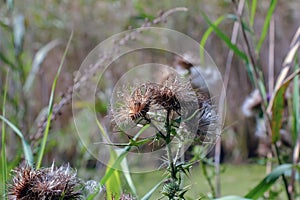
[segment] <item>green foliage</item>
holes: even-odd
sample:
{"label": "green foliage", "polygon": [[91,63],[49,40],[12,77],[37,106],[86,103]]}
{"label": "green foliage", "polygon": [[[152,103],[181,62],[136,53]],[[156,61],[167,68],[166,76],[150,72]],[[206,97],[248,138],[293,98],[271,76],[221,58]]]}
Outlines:
{"label": "green foliage", "polygon": [[267,13],[263,27],[262,32],[257,45],[255,50],[256,50],[257,53],[260,52],[262,45],[266,37],[269,27],[272,16],[275,9],[276,8],[277,0],[271,0],[269,8],[267,12]]}
{"label": "green foliage", "polygon": [[[110,177],[108,179],[105,183],[106,187],[106,195],[108,200],[119,199],[121,195],[121,183],[119,171],[115,170],[114,170]],[[111,150],[110,153],[110,158],[106,171],[107,172],[112,168],[108,166],[112,166],[116,160],[118,156],[114,150]]]}
{"label": "green foliage", "polygon": [[228,36],[223,32],[214,24],[211,21],[206,14],[202,11],[201,13],[205,20],[215,32],[218,37],[225,42],[228,47],[232,50],[233,50],[236,55],[240,57],[240,58],[246,62],[248,61],[248,58],[246,54],[242,51],[234,44],[233,44]]}
{"label": "green foliage", "polygon": [[[1,155],[2,159],[1,160],[1,164],[2,169],[1,171],[2,179],[3,191],[5,197],[6,191],[6,186],[8,173],[7,172],[7,164],[6,147],[6,135],[5,124],[3,120],[2,122],[2,135],[1,140],[2,138],[1,147]],[[9,70],[7,70],[6,79],[4,90],[3,100],[2,111],[3,112],[2,114],[5,118],[6,108],[5,110],[6,99],[8,87],[8,80]]]}
{"label": "green foliage", "polygon": [[[295,141],[297,141],[298,136],[300,133],[300,124],[299,120],[300,116],[300,108],[299,104],[300,100],[299,87],[299,77],[297,76],[295,76],[293,82],[293,93],[292,100],[293,104],[292,109],[292,118],[293,116],[292,125],[292,136],[294,143],[293,145],[297,145],[295,143]],[[295,71],[299,70],[299,60],[297,59],[295,63],[294,71],[295,69]]]}
{"label": "green foliage", "polygon": [[269,174],[255,187],[247,194],[246,193],[245,198],[256,199],[257,199],[263,196],[264,194],[276,181],[280,177],[285,173],[292,168],[292,165],[290,164],[284,164],[277,167]]}
{"label": "green foliage", "polygon": [[[202,37],[202,38],[200,42],[200,59],[202,64],[206,63],[205,62],[204,57],[204,50],[205,50],[204,48],[207,41],[209,37],[214,30],[214,27],[212,26],[210,26],[205,32]],[[225,18],[225,16],[220,16],[213,24],[216,28]]]}
{"label": "green foliage", "polygon": [[[283,63],[283,67],[277,79],[274,92],[272,91],[270,100],[268,103],[267,98],[266,85],[264,81],[264,75],[262,71],[258,66],[256,57],[254,56],[259,54],[263,43],[265,39],[269,29],[271,19],[276,7],[277,2],[276,0],[272,0],[267,12],[261,34],[256,45],[255,54],[252,50],[250,42],[245,32],[250,30],[248,26],[244,23],[241,16],[237,16],[235,20],[239,21],[244,41],[247,51],[247,55],[239,49],[236,45],[231,43],[230,39],[226,36],[227,35],[216,26],[223,20],[220,18],[214,23],[212,23],[205,13],[201,12],[204,19],[209,25],[210,27],[204,35],[202,40],[205,44],[209,33],[210,35],[212,29],[216,34],[241,60],[245,62],[245,66],[249,77],[255,88],[259,90],[262,100],[261,107],[267,131],[272,140],[273,145],[275,146],[277,159],[280,166],[279,169],[276,169],[257,186],[246,195],[247,198],[252,198],[256,199],[262,196],[275,182],[281,175],[283,177],[283,181],[288,198],[291,199],[291,195],[288,189],[288,184],[284,173],[288,168],[283,166],[289,166],[291,164],[281,165],[280,151],[277,144],[280,138],[280,132],[282,128],[284,110],[286,110],[285,95],[288,87],[293,79],[295,79],[294,83],[292,112],[289,113],[293,120],[293,134],[292,139],[296,140],[297,136],[296,129],[298,132],[298,124],[296,116],[299,116],[299,96],[299,89],[298,76],[300,71],[296,69],[293,74],[287,77],[288,71],[292,65],[295,55],[295,53],[299,47],[299,40],[300,34],[298,29],[292,41],[290,49]],[[250,25],[253,29],[257,5],[257,1],[252,1],[250,16]],[[294,146],[295,150],[293,151],[299,151],[296,146]],[[233,4],[237,9],[237,4]]]}
{"label": "green foliage", "polygon": [[36,169],[39,169],[41,166],[44,153],[48,136],[50,127],[53,109],[54,94],[56,87],[57,81],[59,77],[64,61],[73,37],[73,31],[71,34],[65,50],[55,77],[53,81],[50,97],[48,107],[47,122],[45,130],[44,135],[39,153],[37,162],[36,167]]}
{"label": "green foliage", "polygon": [[255,15],[257,7],[257,0],[252,0],[251,9],[250,22],[250,26],[253,27],[255,18]]}
{"label": "green foliage", "polygon": [[0,119],[6,123],[20,138],[22,142],[22,145],[25,158],[28,164],[31,166],[33,165],[33,154],[30,146],[24,137],[23,133],[12,123],[7,119],[1,115],[0,114]]}
{"label": "green foliage", "polygon": [[[111,161],[112,162],[110,166],[111,167],[108,167],[105,174],[101,179],[99,183],[97,191],[93,192],[95,193],[89,195],[87,199],[90,200],[94,199],[95,197],[98,193],[100,188],[107,183],[111,176],[113,176],[116,170],[121,168],[120,167],[122,162],[126,157],[129,151],[131,150],[132,146],[129,145],[125,146],[116,158]],[[132,140],[135,141],[148,127],[149,129],[149,125],[145,125],[135,136]],[[100,129],[102,134],[106,135],[106,134],[103,128],[99,122],[97,122],[98,126]],[[135,190],[134,188],[133,191]]]}
{"label": "green foliage", "polygon": [[42,63],[46,57],[49,52],[50,51],[62,42],[58,41],[60,40],[53,40],[40,49],[38,51],[35,55],[33,61],[32,65],[31,70],[27,77],[24,86],[23,90],[24,88],[25,93],[29,93],[35,78],[40,68]]}
{"label": "green foliage", "polygon": [[150,191],[149,189],[149,192],[142,197],[141,200],[150,200],[150,198],[153,194],[160,186],[164,181],[163,179],[162,181],[161,181],[154,186]]}
{"label": "green foliage", "polygon": [[275,93],[274,97],[274,101],[272,105],[272,120],[271,124],[272,128],[272,142],[274,143],[278,141],[280,137],[280,131],[282,124],[282,117],[284,110],[284,95],[288,87],[293,79],[298,75],[299,71],[298,72],[296,71],[297,72],[293,74],[289,77],[287,79],[279,88]]}
{"label": "green foliage", "polygon": [[[52,84],[51,92],[47,108],[48,110],[46,124],[41,144],[39,140],[29,140],[31,131],[35,131],[36,122],[34,120],[37,114],[32,114],[28,108],[32,100],[39,101],[34,98],[35,93],[34,86],[43,63],[51,51],[60,44],[60,40],[53,40],[53,36],[57,36],[57,30],[68,27],[55,15],[59,12],[57,6],[68,6],[65,2],[53,2],[49,10],[40,12],[39,6],[44,5],[38,3],[30,9],[30,15],[18,11],[22,9],[14,9],[14,0],[6,0],[7,9],[0,16],[1,39],[0,60],[2,66],[0,71],[6,73],[5,83],[0,81],[1,91],[2,111],[0,118],[2,122],[1,159],[1,191],[6,192],[6,183],[9,179],[9,170],[16,167],[24,156],[29,165],[34,165],[34,153],[37,153],[37,169],[43,167],[42,162],[47,151],[51,146],[49,142],[49,134],[54,103],[54,94],[57,89],[57,82],[73,36],[72,32]],[[265,121],[270,123],[271,136],[273,146],[280,140],[280,131],[290,125],[291,129],[286,131],[292,135],[293,144],[289,152],[297,150],[297,141],[300,127],[299,122],[299,63],[295,56],[299,48],[299,35],[295,36],[295,41],[291,46],[276,83],[275,91],[266,91],[267,85],[264,79],[265,75],[259,66],[266,62],[259,62],[268,59],[264,57],[259,57],[267,53],[261,51],[267,37],[271,20],[276,9],[277,1],[271,0],[263,20],[257,20],[259,4],[257,0],[247,1],[249,8],[241,17],[234,14],[224,14],[215,20],[211,20],[203,10],[202,15],[209,27],[204,33],[199,45],[204,47],[212,33],[215,33],[236,56],[236,63],[242,62],[253,86],[260,91],[264,102],[262,108],[264,112]],[[148,126],[145,126],[136,136],[127,143],[117,144],[104,144],[123,147],[119,155],[111,148],[109,165],[100,181],[96,192],[90,195],[87,199],[93,199],[98,193],[103,185],[106,185],[108,199],[119,198],[122,191],[122,174],[116,169],[121,169],[129,188],[134,196],[138,197],[134,182],[130,173],[126,173],[129,169],[126,158],[129,151],[133,148],[137,148],[155,138],[136,140]],[[204,177],[201,181],[208,185],[211,196],[216,196],[213,178],[215,178],[216,174],[211,175],[206,162],[211,162],[211,171],[213,171],[213,160],[206,160],[202,155],[192,159],[190,163],[180,163],[174,162],[169,157],[168,177],[157,183],[140,199],[149,200],[162,185],[162,193],[165,197],[170,199],[174,197],[192,199],[183,196],[188,193],[188,188],[182,186],[179,180],[182,174],[187,176],[191,173],[191,165],[202,159],[200,166]],[[269,197],[280,195],[280,191],[273,192],[272,187],[276,184],[280,184],[280,177],[290,172],[288,182],[292,177],[292,165],[284,162],[291,162],[292,158],[279,148],[278,157],[289,157],[269,174],[243,198],[238,196],[225,196],[217,199],[223,200],[232,199],[236,200],[249,198],[258,199],[264,197],[265,192],[270,193]],[[132,1],[133,10],[129,9],[126,17],[121,11],[117,16],[121,15],[123,27],[140,27],[146,19],[152,20],[161,5],[172,5],[172,1],[158,2],[159,7],[151,3],[146,5],[144,1]],[[220,28],[222,23],[230,21],[224,19],[229,19],[241,23],[240,28],[252,37],[253,43],[248,44],[254,51],[249,53],[240,47],[248,47],[247,44],[240,44],[240,40],[235,44],[231,42],[227,27]],[[192,2],[190,8],[192,15],[187,17],[186,24],[177,23],[177,19],[167,24],[168,28],[173,22],[178,30],[192,29],[193,33],[201,27],[194,15],[197,10],[198,2]],[[96,6],[104,7],[108,14],[101,12],[101,23],[106,20],[107,14],[109,19],[116,16],[108,9],[110,4],[116,7],[131,4],[117,1],[103,1]],[[22,145],[14,147],[16,155],[7,155],[7,138],[12,139],[13,131],[21,140]],[[98,18],[94,10],[86,9],[84,0],[70,4],[72,8],[82,7],[93,18]],[[106,116],[109,105],[100,101],[95,104],[97,111]],[[291,103],[286,117],[286,91],[293,82],[292,96],[287,100]],[[256,21],[264,21],[260,34],[256,39],[254,27]],[[94,44],[94,40],[89,37],[90,43],[78,43],[79,51]],[[44,32],[34,34],[30,33],[32,23]],[[200,61],[205,64],[204,49],[200,47]],[[100,25],[104,34],[98,37],[97,31],[97,40],[111,33]],[[109,138],[103,126],[99,123],[99,129],[104,137]],[[176,129],[170,128],[168,136],[177,136]],[[95,26],[83,26],[84,34],[95,31],[87,28]],[[86,151],[86,147],[74,144],[79,151]],[[38,49],[36,44],[41,40],[46,45]],[[76,163],[82,164],[84,159],[76,157]],[[226,3],[222,3],[221,7],[227,10]],[[188,27],[192,23],[196,23],[196,27]],[[18,92],[10,95],[10,89]],[[182,4],[182,1],[175,1],[174,4]],[[113,32],[122,30],[114,27]],[[293,65],[294,67],[292,75],[288,76],[291,71]],[[55,27],[55,33],[48,28]],[[83,167],[79,171],[89,171]],[[204,194],[202,199],[209,199]],[[70,161],[61,158],[65,163]],[[93,0],[86,3],[92,5]],[[36,148],[36,142],[41,148]],[[168,140],[172,139],[156,136]],[[270,102],[266,99],[271,96]],[[244,38],[240,33],[239,38]],[[79,60],[74,59],[74,64]],[[294,168],[299,170],[299,165]],[[215,5],[211,2],[207,4]],[[240,73],[240,68],[236,71]],[[166,184],[166,179],[170,180]],[[12,157],[9,161],[8,156]]]}
{"label": "green foliage", "polygon": [[20,56],[20,55],[23,51],[23,46],[25,34],[25,23],[24,16],[20,14],[14,17],[13,30],[13,39],[14,43],[15,53],[16,56]]}

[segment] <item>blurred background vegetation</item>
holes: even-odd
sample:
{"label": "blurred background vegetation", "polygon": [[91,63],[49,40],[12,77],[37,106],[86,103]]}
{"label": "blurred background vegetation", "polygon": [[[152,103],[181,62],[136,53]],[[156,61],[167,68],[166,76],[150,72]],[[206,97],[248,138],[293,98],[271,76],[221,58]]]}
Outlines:
{"label": "blurred background vegetation", "polygon": [[[0,6],[0,113],[4,114],[4,95],[7,91],[5,106],[5,117],[18,127],[32,146],[41,138],[35,140],[34,135],[38,130],[41,117],[47,108],[51,92],[52,83],[61,61],[64,51],[66,42],[73,30],[74,35],[57,83],[54,102],[58,102],[67,89],[73,84],[74,73],[80,66],[87,54],[99,43],[112,35],[128,29],[140,27],[146,19],[153,19],[161,12],[179,6],[188,7],[188,12],[179,12],[171,16],[160,26],[181,32],[200,42],[204,33],[210,27],[201,14],[201,10],[213,21],[226,14],[231,14],[235,12],[231,1],[186,0],[171,0],[157,1],[135,0],[122,1],[106,0],[46,0],[42,1],[34,0],[15,1],[11,0],[2,1]],[[245,100],[254,89],[245,69],[243,61],[238,56],[233,56],[226,97],[227,110],[224,128],[222,135],[222,159],[224,170],[222,177],[223,194],[235,194],[242,195],[249,191],[266,174],[263,166],[266,162],[268,144],[264,145],[255,134],[257,130],[257,120],[255,116],[247,117],[242,111],[242,107]],[[98,180],[105,171],[99,171],[103,166],[87,152],[78,139],[72,116],[70,103],[60,111],[60,115],[52,122],[42,166],[50,166],[54,160],[58,165],[66,163],[77,169],[80,177]],[[276,78],[281,70],[284,57],[288,53],[291,40],[299,26],[300,16],[300,5],[298,0],[278,1],[274,13],[274,34],[275,40],[274,55],[274,76],[265,76],[265,85]],[[205,48],[214,60],[220,71],[224,76],[229,47],[213,32],[206,41]],[[6,142],[6,151],[8,162],[8,171],[17,166],[24,157],[20,142],[7,127]],[[249,32],[253,40],[260,37],[262,30],[271,1],[263,0],[257,2],[255,18]],[[268,74],[270,37],[268,33],[260,50],[257,54],[257,64],[261,67],[263,74]],[[234,19],[226,18],[217,27],[230,38],[234,23]],[[247,24],[250,20],[252,0],[245,0],[244,17]],[[150,180],[145,187],[137,186],[143,195],[152,185]],[[32,72],[33,65],[37,68],[32,82],[27,83],[28,78]],[[147,182],[147,175],[140,175],[136,178],[137,182]],[[203,184],[198,194],[207,192],[203,188],[208,187]],[[248,174],[252,176],[242,178],[241,174]],[[243,45],[238,42],[238,46],[243,50]],[[9,87],[5,86],[7,79]],[[234,164],[242,167],[230,166]]]}

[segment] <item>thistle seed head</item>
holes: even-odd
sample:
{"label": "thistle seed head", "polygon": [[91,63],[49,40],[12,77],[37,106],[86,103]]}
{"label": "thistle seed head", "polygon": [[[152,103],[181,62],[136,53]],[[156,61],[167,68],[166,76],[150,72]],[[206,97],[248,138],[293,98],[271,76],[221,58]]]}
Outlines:
{"label": "thistle seed head", "polygon": [[150,123],[163,133],[165,132],[165,123],[166,119],[171,120],[178,133],[182,133],[183,138],[190,139],[196,137],[195,140],[205,141],[212,140],[206,136],[209,129],[211,135],[213,130],[214,131],[217,124],[218,118],[215,110],[209,97],[194,90],[192,87],[190,82],[172,74],[160,83],[154,83],[148,82],[131,88],[131,92],[125,91],[121,91],[119,96],[118,107],[116,105],[112,114],[119,127],[123,130],[128,129],[125,127],[134,127],[138,124],[148,124]]}
{"label": "thistle seed head", "polygon": [[9,188],[8,200],[30,200],[41,199],[54,200],[59,199],[70,200],[74,200],[81,199],[82,195],[81,190],[82,185],[80,180],[76,176],[76,172],[68,166],[63,166],[58,168],[53,166],[52,167],[36,170],[31,167],[27,165],[13,170],[14,175],[12,183]]}

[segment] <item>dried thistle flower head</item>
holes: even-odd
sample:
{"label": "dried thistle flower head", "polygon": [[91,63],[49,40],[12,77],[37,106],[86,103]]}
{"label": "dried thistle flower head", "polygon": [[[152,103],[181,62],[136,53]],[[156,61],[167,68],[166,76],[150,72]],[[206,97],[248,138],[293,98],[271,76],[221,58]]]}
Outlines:
{"label": "dried thistle flower head", "polygon": [[150,127],[149,132],[143,133],[144,137],[150,137],[155,132],[160,134],[160,136],[165,133],[166,121],[170,119],[170,125],[174,127],[177,133],[182,136],[181,139],[187,142],[191,142],[195,141],[201,143],[206,142],[213,143],[215,138],[216,137],[212,137],[215,131],[214,126],[217,125],[218,118],[209,96],[198,91],[192,88],[191,81],[174,74],[170,74],[159,83],[147,82],[133,87],[124,89],[118,93],[118,99],[112,110],[112,114],[117,125],[121,129],[123,133],[133,136],[137,129],[133,129],[139,124],[141,125],[150,124],[155,128],[154,132]]}
{"label": "dried thistle flower head", "polygon": [[153,95],[156,91],[156,87],[154,85],[150,84],[144,84],[134,90],[130,98],[128,98],[129,112],[129,116],[131,119],[131,120],[135,121],[141,118],[145,119],[150,122],[150,118],[147,116],[147,112],[150,110],[150,106],[152,102],[153,98],[152,100]]}
{"label": "dried thistle flower head", "polygon": [[72,200],[81,199],[82,196],[81,191],[81,185],[80,181],[76,176],[76,172],[68,166],[63,166],[58,168],[53,165],[52,167],[36,170],[29,166],[25,165],[13,170],[14,175],[12,183],[9,188],[8,200],[33,200],[37,199],[58,200],[56,199]]}
{"label": "dried thistle flower head", "polygon": [[[186,84],[179,81],[173,77],[165,80],[161,83],[157,83],[149,82],[136,86],[130,89],[126,88],[119,92],[118,101],[118,106],[115,106],[113,110],[113,116],[116,122],[120,124],[134,122],[137,124],[143,124],[143,122],[150,123],[152,118],[148,113],[156,113],[157,110],[168,112],[173,112],[178,114],[176,115],[181,115],[181,109],[180,102],[190,100],[192,96],[191,94],[187,94],[189,90],[187,89]],[[129,89],[131,92],[128,92]],[[197,99],[196,97],[193,99]]]}

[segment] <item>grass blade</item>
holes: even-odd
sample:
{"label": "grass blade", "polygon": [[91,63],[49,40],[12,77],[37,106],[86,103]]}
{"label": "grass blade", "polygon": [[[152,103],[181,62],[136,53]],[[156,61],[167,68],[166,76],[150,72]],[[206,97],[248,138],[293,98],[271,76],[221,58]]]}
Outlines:
{"label": "grass blade", "polygon": [[277,89],[274,98],[274,100],[272,106],[272,118],[271,122],[272,132],[272,142],[274,143],[280,139],[280,131],[282,124],[282,119],[284,108],[284,95],[286,91],[287,88],[293,79],[300,73],[300,69],[299,69],[289,76],[278,90]]}
{"label": "grass blade", "polygon": [[[126,180],[133,194],[133,195],[137,197],[137,194],[136,189],[134,184],[130,173],[129,170],[126,157],[121,161],[120,166],[121,167]],[[96,119],[96,122],[99,129],[103,137],[108,141],[109,141],[109,138],[102,125],[99,121],[100,120]],[[118,153],[117,151],[116,153]]]}
{"label": "grass blade", "polygon": [[288,85],[285,85],[278,90],[276,95],[274,99],[274,103],[272,109],[272,117],[271,121],[272,133],[272,141],[273,143],[277,142],[280,138],[280,130],[282,126],[282,120],[284,108],[284,95],[286,91]]}
{"label": "grass blade", "polygon": [[283,66],[282,70],[281,70],[276,82],[274,90],[275,91],[274,94],[272,94],[267,110],[268,113],[271,113],[271,109],[272,109],[275,96],[276,92],[277,91],[279,90],[285,80],[292,65],[292,63],[297,52],[300,46],[300,27],[299,27],[296,32],[292,40],[290,47],[290,49],[285,58],[282,66]]}
{"label": "grass blade", "polygon": [[[97,195],[100,190],[100,189],[107,181],[114,172],[118,166],[120,166],[121,163],[124,158],[125,158],[132,147],[133,146],[128,146],[124,148],[123,149],[119,155],[116,159],[115,161],[108,170],[102,178],[99,183],[98,188],[95,193],[92,194],[88,196],[87,200],[91,200]],[[151,125],[147,124],[136,134],[132,140],[134,140],[134,141]],[[97,122],[99,127],[101,128],[101,130],[102,134],[106,134],[104,131],[102,132],[103,129],[102,128],[101,124]]]}
{"label": "grass blade", "polygon": [[[1,169],[2,176],[3,190],[4,196],[6,196],[6,192],[7,174],[7,165],[6,148],[6,135],[5,124],[3,120],[2,122],[2,145],[1,154],[2,160],[1,158],[2,170]],[[3,101],[2,110],[2,114],[5,118],[6,111],[5,107],[6,103],[6,99],[8,87],[8,80],[9,70],[7,70],[6,77],[6,79],[4,88]]]}
{"label": "grass blade", "polygon": [[36,75],[39,70],[42,63],[49,52],[54,48],[61,43],[60,40],[53,40],[40,49],[39,50],[35,55],[35,57],[34,57],[31,70],[28,76],[24,85],[23,89],[26,95],[28,93],[34,81],[34,79]]}
{"label": "grass blade", "polygon": [[292,165],[290,164],[284,164],[277,167],[269,174],[255,187],[246,195],[245,194],[245,198],[256,199],[263,196],[263,195],[276,181],[276,180],[286,172],[292,169]]}
{"label": "grass blade", "polygon": [[261,51],[260,50],[265,39],[268,32],[270,21],[272,17],[274,11],[277,3],[277,0],[271,0],[271,2],[269,8],[267,12],[266,18],[263,26],[262,32],[257,45],[255,50],[256,50],[257,53]]}
{"label": "grass blade", "polygon": [[[114,170],[112,174],[108,179],[105,184],[106,186],[106,191],[107,197],[106,195],[107,200],[110,200],[119,199],[121,194],[121,184],[119,172],[118,170]],[[111,150],[110,153],[110,159],[108,163],[108,167],[107,167],[106,171],[107,173],[110,169],[109,165],[110,166],[115,162],[118,156],[114,150]]]}
{"label": "grass blade", "polygon": [[228,47],[233,50],[234,53],[242,59],[247,62],[248,60],[248,58],[246,54],[239,49],[236,45],[231,42],[230,38],[227,37],[217,26],[212,23],[206,14],[205,14],[202,10],[201,13],[205,20],[212,28],[218,37],[225,42]]}
{"label": "grass blade", "polygon": [[24,39],[25,33],[25,19],[23,15],[16,15],[13,21],[13,36],[15,52],[15,55],[20,55],[23,50]]}
{"label": "grass blade", "polygon": [[30,146],[25,139],[24,136],[20,130],[12,123],[7,119],[4,116],[0,115],[0,119],[6,123],[20,138],[22,142],[23,149],[25,158],[28,164],[31,166],[33,165],[33,154]]}
{"label": "grass blade", "polygon": [[54,94],[56,87],[57,81],[59,77],[61,71],[65,58],[73,37],[73,31],[72,31],[70,36],[66,47],[57,72],[54,79],[52,86],[51,93],[48,106],[48,111],[47,122],[45,130],[44,135],[39,153],[37,162],[36,169],[39,169],[41,166],[42,161],[44,153],[47,140],[50,127],[52,114],[53,104]]}
{"label": "grass blade", "polygon": [[254,23],[255,16],[256,12],[257,4],[257,0],[252,0],[251,10],[250,21],[250,26],[253,27]]}
{"label": "grass blade", "polygon": [[[132,146],[129,146],[125,147],[116,160],[108,172],[109,173],[106,173],[104,177],[103,176],[100,182],[101,185],[104,185],[105,183],[111,175],[116,168],[116,167],[120,165],[121,161],[125,158]],[[139,136],[140,135],[150,126],[148,125],[145,126],[137,133],[133,139],[134,140],[136,140]]]}
{"label": "grass blade", "polygon": [[[200,42],[200,56],[201,62],[204,66],[205,61],[204,63],[204,48],[208,38],[210,35],[214,30],[212,26],[210,26],[205,32],[202,37],[201,41]],[[217,27],[225,18],[225,16],[222,16],[218,18],[213,24],[213,25]]]}
{"label": "grass blade", "polygon": [[[298,137],[299,131],[299,119],[300,115],[299,98],[299,78],[300,77],[296,76],[293,81],[293,95],[292,99],[293,105],[292,113],[293,111],[292,118],[293,116],[292,133],[292,138],[295,143],[296,143]],[[298,58],[295,63],[295,71],[299,70],[299,65]]]}
{"label": "grass blade", "polygon": [[161,181],[157,184],[146,194],[140,199],[142,200],[149,200],[150,198],[157,189],[164,181],[163,179],[162,181]]}
{"label": "grass blade", "polygon": [[11,69],[16,70],[17,69],[15,65],[14,65],[12,61],[10,61],[0,50],[0,60],[4,63],[8,65]]}
{"label": "grass blade", "polygon": [[137,197],[137,193],[136,188],[134,184],[130,173],[129,168],[127,161],[127,158],[123,158],[125,159],[121,162],[121,167],[125,178],[131,190],[133,195],[136,197]]}

